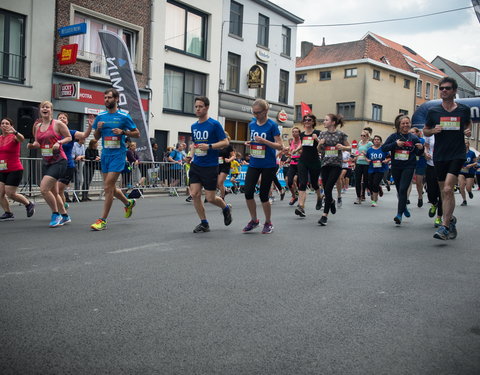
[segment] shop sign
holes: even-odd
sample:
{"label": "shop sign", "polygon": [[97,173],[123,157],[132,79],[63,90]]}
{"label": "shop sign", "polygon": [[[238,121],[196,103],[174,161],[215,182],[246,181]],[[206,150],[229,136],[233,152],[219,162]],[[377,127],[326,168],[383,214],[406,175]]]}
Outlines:
{"label": "shop sign", "polygon": [[266,62],[270,61],[271,57],[270,53],[267,51],[258,49],[255,54],[256,54],[256,57],[260,60]]}
{"label": "shop sign", "polygon": [[76,62],[77,58],[78,44],[74,43],[76,44],[63,45],[59,54],[57,55],[59,60],[59,64],[62,65],[66,65],[73,64]]}
{"label": "shop sign", "polygon": [[288,119],[288,114],[282,108],[282,110],[278,112],[277,116],[277,120],[282,123],[285,123]]}
{"label": "shop sign", "polygon": [[264,84],[264,68],[259,65],[255,64],[250,69],[249,68],[247,85],[249,89],[259,88],[263,88]]}
{"label": "shop sign", "polygon": [[66,82],[64,83],[60,83],[55,85],[55,99],[68,99],[72,100],[79,99],[80,95],[80,82]]}

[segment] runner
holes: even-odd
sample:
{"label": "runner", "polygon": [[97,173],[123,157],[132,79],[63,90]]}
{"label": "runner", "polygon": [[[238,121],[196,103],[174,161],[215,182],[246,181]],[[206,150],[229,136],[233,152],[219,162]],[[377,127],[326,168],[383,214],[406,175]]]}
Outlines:
{"label": "runner", "polygon": [[278,126],[274,121],[268,118],[269,103],[262,99],[256,99],[252,105],[252,112],[255,117],[249,124],[249,140],[245,144],[250,147],[251,155],[249,167],[247,171],[245,182],[245,194],[246,202],[251,218],[248,224],[244,227],[243,232],[250,232],[259,225],[254,197],[255,189],[257,183],[261,177],[259,196],[265,216],[265,221],[262,232],[264,234],[272,233],[274,228],[271,219],[271,206],[269,202],[269,191],[277,170],[275,150],[281,150],[283,147]]}
{"label": "runner", "polygon": [[0,140],[0,203],[5,213],[0,217],[0,221],[9,221],[14,220],[14,215],[11,211],[8,199],[11,199],[26,206],[27,217],[31,217],[35,211],[35,204],[31,202],[22,195],[17,193],[17,189],[22,179],[23,173],[23,166],[20,160],[20,150],[21,144],[24,140],[24,136],[15,129],[13,121],[7,117],[1,119],[0,127],[1,131]]}
{"label": "runner", "polygon": [[357,200],[353,203],[358,205],[365,200],[365,195],[368,188],[368,172],[369,164],[366,159],[366,153],[373,144],[370,140],[370,134],[368,128],[361,131],[361,139],[358,143],[358,148],[356,157],[355,162],[355,168],[354,172],[355,180],[355,187],[357,196]]}
{"label": "runner", "polygon": [[466,151],[466,160],[462,168],[458,177],[459,184],[459,188],[463,201],[460,206],[467,206],[466,194],[466,190],[470,199],[473,199],[473,194],[472,190],[473,188],[477,162],[477,158],[474,152],[470,149],[470,145],[469,140],[465,141]]}
{"label": "runner", "polygon": [[289,151],[291,159],[290,163],[290,167],[288,173],[287,183],[291,194],[291,199],[289,203],[290,206],[293,206],[298,200],[298,161],[300,157],[300,152],[296,150],[301,149],[300,129],[296,126],[292,128],[292,139],[289,145]]}
{"label": "runner", "polygon": [[[410,187],[409,192],[409,196],[413,183],[415,183],[417,190],[418,196],[417,207],[421,208],[423,205],[423,194],[424,184],[426,169],[426,160],[424,155],[419,155],[421,156],[417,156],[417,161],[414,174],[414,178]],[[410,131],[419,138],[422,144],[426,143],[422,136],[422,132],[417,128],[413,127]]]}
{"label": "runner", "polygon": [[47,101],[43,101],[40,105],[40,109],[41,121],[34,125],[33,130],[35,141],[27,145],[28,149],[40,148],[43,160],[42,173],[43,176],[41,181],[40,188],[43,197],[49,206],[52,212],[51,219],[49,226],[53,228],[63,225],[71,221],[63,205],[63,202],[58,193],[57,182],[60,178],[64,176],[67,166],[67,158],[63,149],[63,145],[71,141],[71,136],[68,128],[63,122],[53,119],[53,106],[51,102]]}
{"label": "runner", "polygon": [[439,227],[442,223],[442,214],[443,214],[441,197],[440,190],[437,178],[435,172],[434,164],[432,156],[434,148],[435,138],[434,136],[425,137],[425,157],[427,162],[426,173],[426,186],[427,196],[431,206],[428,212],[429,217],[433,218],[437,213],[437,216],[434,220],[434,227]]}
{"label": "runner", "polygon": [[[220,150],[219,151],[219,167],[217,184],[217,188],[220,192],[220,196],[224,201],[226,193],[224,184],[226,179],[230,172],[231,162],[236,158],[236,154],[231,144],[229,143],[228,146]],[[226,131],[225,134],[229,142],[230,142],[231,138]]]}
{"label": "runner", "polygon": [[384,152],[381,148],[382,144],[382,138],[378,135],[373,136],[373,146],[369,148],[366,154],[366,158],[369,163],[368,176],[368,185],[371,191],[371,207],[377,207],[379,193],[381,197],[382,196],[380,184],[384,176],[386,170],[388,170],[389,156],[388,152]]}
{"label": "runner", "polygon": [[229,141],[224,131],[222,126],[219,122],[208,116],[208,111],[210,102],[207,97],[201,96],[195,98],[194,102],[195,114],[199,120],[191,126],[192,138],[193,141],[192,148],[194,155],[189,174],[190,184],[190,193],[193,199],[194,206],[201,221],[193,230],[194,233],[209,232],[210,228],[206,217],[205,210],[201,197],[203,186],[207,201],[222,209],[224,220],[226,226],[230,225],[232,221],[232,208],[230,204],[227,205],[224,200],[216,195],[218,172],[219,150],[225,148],[229,145]]}
{"label": "runner", "polygon": [[442,196],[443,216],[443,223],[434,234],[434,238],[444,240],[457,238],[456,219],[453,215],[455,204],[454,187],[458,181],[458,175],[465,161],[465,151],[464,136],[470,137],[472,125],[470,107],[454,102],[457,92],[458,85],[455,79],[448,77],[444,77],[439,83],[440,96],[442,100],[441,104],[433,107],[428,110],[424,129],[425,136],[435,135],[435,146],[433,156],[436,174],[439,183]]}
{"label": "runner", "polygon": [[104,98],[105,106],[107,110],[100,113],[95,119],[93,126],[94,132],[94,136],[96,140],[102,139],[101,167],[104,184],[104,204],[102,216],[96,222],[91,225],[91,230],[100,231],[106,229],[107,225],[107,219],[112,206],[114,197],[120,200],[125,206],[125,218],[131,217],[134,207],[136,203],[134,199],[128,199],[120,189],[116,187],[116,183],[121,173],[125,167],[127,148],[125,142],[126,135],[130,138],[138,138],[141,134],[128,113],[118,108],[119,94],[117,90],[111,88],[104,91]]}
{"label": "runner", "polygon": [[327,130],[319,134],[318,150],[322,155],[322,166],[321,170],[322,180],[325,195],[324,212],[318,222],[321,226],[326,226],[329,212],[336,214],[335,199],[334,201],[332,192],[342,171],[342,151],[350,150],[350,145],[347,140],[347,136],[344,132],[337,130],[338,126],[343,127],[343,118],[339,115],[331,114],[327,114],[323,122],[324,126]]}
{"label": "runner", "polygon": [[409,116],[401,114],[395,118],[395,128],[397,132],[390,135],[387,139],[385,143],[381,148],[383,152],[390,152],[392,156],[391,167],[391,172],[394,180],[398,195],[398,201],[397,214],[393,219],[397,225],[401,225],[402,215],[406,217],[411,217],[410,213],[407,207],[407,200],[408,188],[410,186],[416,164],[416,156],[423,154],[423,146],[418,137],[410,133],[411,124]]}
{"label": "runner", "polygon": [[314,130],[316,123],[316,117],[312,114],[308,114],[303,117],[304,132],[300,133],[301,146],[293,151],[298,152],[301,150],[298,166],[298,178],[299,184],[298,188],[299,192],[299,204],[295,211],[295,214],[301,217],[305,217],[305,205],[307,185],[309,181],[317,196],[316,210],[320,210],[322,207],[322,197],[319,185],[319,178],[321,170],[321,163],[317,149],[318,147],[318,137],[320,133],[318,130]]}
{"label": "runner", "polygon": [[342,193],[346,192],[348,188],[349,181],[351,173],[351,170],[349,165],[350,153],[352,151],[342,151],[342,169],[339,177],[336,184],[337,192],[337,207],[340,208],[342,207]]}
{"label": "runner", "polygon": [[[82,132],[74,130],[69,130],[72,140],[64,145],[63,148],[67,158],[67,167],[65,175],[60,178],[57,183],[58,193],[60,197],[65,208],[68,209],[68,205],[66,201],[65,191],[73,179],[76,171],[76,167],[72,152],[74,146],[75,140],[85,140],[90,135],[92,128],[93,123],[93,119],[89,118],[87,128],[85,132]],[[68,123],[69,121],[67,113],[62,112],[57,115],[57,119],[62,122],[68,127]],[[70,216],[66,222],[71,222]]]}

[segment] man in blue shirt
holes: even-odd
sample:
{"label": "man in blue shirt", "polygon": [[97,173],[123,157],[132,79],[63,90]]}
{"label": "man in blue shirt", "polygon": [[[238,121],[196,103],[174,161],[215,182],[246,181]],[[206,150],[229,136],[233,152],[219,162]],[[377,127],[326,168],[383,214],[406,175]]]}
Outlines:
{"label": "man in blue shirt", "polygon": [[221,208],[224,216],[224,224],[228,226],[232,223],[231,208],[231,204],[227,205],[224,200],[216,196],[216,189],[217,185],[219,150],[228,146],[229,142],[221,124],[208,116],[208,111],[210,103],[208,97],[196,97],[194,102],[195,114],[199,120],[191,126],[192,138],[192,152],[194,156],[189,173],[189,181],[190,191],[196,211],[202,222],[194,228],[193,233],[209,232],[209,223],[206,218],[205,209],[201,199],[202,187],[204,188],[207,201]]}
{"label": "man in blue shirt", "polygon": [[101,167],[104,183],[104,188],[105,196],[103,213],[101,218],[91,225],[91,229],[97,231],[106,229],[106,221],[112,205],[114,196],[125,204],[125,217],[128,218],[132,215],[132,210],[135,205],[135,200],[127,198],[120,189],[116,188],[116,183],[121,172],[125,169],[126,153],[125,137],[138,138],[141,134],[128,113],[118,108],[119,94],[117,90],[112,88],[106,90],[104,94],[105,105],[107,110],[100,113],[95,120],[93,127],[95,131],[94,136],[96,140],[102,139],[102,144]]}

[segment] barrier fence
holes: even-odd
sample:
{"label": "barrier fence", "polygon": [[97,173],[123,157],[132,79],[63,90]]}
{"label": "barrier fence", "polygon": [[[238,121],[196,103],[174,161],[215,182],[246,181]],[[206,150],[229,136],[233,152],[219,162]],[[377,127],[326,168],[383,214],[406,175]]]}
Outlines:
{"label": "barrier fence", "polygon": [[[188,174],[184,165],[167,162],[141,162],[131,165],[126,162],[125,168],[117,182],[117,187],[121,189],[127,194],[138,189],[137,194],[167,192],[173,195],[178,195],[178,190],[185,190],[188,185]],[[73,179],[66,190],[67,194],[72,194],[74,200],[86,199],[92,196],[100,197],[103,193],[103,181],[100,169],[100,161],[76,161],[76,167]],[[43,158],[21,158],[24,169],[22,180],[19,189],[20,193],[31,197],[40,196],[40,182],[42,178],[42,168]],[[228,176],[225,182],[225,187],[232,188],[234,183],[239,188],[244,186],[247,165],[243,165],[238,176],[232,181],[232,175]],[[283,174],[283,169],[279,168],[277,176],[282,186],[286,186]]]}

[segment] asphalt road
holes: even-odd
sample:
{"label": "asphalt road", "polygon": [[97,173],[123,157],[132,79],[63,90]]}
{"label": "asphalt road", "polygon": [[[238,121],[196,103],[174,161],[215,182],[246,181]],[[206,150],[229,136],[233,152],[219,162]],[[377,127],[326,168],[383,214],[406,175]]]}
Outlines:
{"label": "asphalt road", "polygon": [[393,222],[396,204],[394,193],[387,193],[377,208],[353,205],[354,191],[345,194],[343,208],[330,217],[327,228],[318,226],[319,212],[314,210],[314,195],[308,195],[306,219],[297,218],[286,201],[273,203],[274,234],[262,235],[259,228],[255,233],[243,234],[241,230],[248,220],[243,196],[226,196],[234,206],[232,226],[225,227],[219,208],[206,204],[212,232],[193,235],[192,230],[198,221],[192,205],[184,202],[184,197],[150,197],[139,200],[132,219],[124,219],[120,202],[114,202],[108,229],[102,232],[91,232],[89,226],[101,212],[101,201],[73,204],[70,210],[73,222],[62,228],[48,229],[49,213],[46,205],[38,205],[36,214],[28,220],[22,207],[14,206],[16,221],[0,223],[0,374],[480,374],[480,250],[478,245],[480,192],[464,207],[456,207],[459,234],[457,239],[444,242],[432,238],[434,228],[425,208],[411,207],[412,216],[397,227]]}

